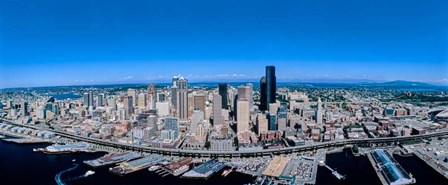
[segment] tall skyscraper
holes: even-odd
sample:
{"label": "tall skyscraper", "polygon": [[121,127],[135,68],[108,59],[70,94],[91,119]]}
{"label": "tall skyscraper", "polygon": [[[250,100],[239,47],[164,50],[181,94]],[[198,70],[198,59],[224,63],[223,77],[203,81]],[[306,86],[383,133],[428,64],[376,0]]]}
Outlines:
{"label": "tall skyscraper", "polygon": [[156,99],[156,95],[155,86],[154,84],[150,84],[148,87],[148,94],[147,98],[148,100],[147,105],[150,110],[154,110],[155,109]]}
{"label": "tall skyscraper", "polygon": [[137,97],[138,99],[137,95],[137,91],[134,89],[128,89],[127,95],[131,97],[132,97],[133,105],[133,106],[137,106]]}
{"label": "tall skyscraper", "polygon": [[268,120],[266,115],[260,112],[260,113],[257,114],[257,132],[260,136],[261,133],[266,133],[268,130]]}
{"label": "tall skyscraper", "polygon": [[98,94],[97,105],[99,107],[103,107],[104,106],[103,102],[104,98],[104,94]]}
{"label": "tall skyscraper", "polygon": [[267,103],[266,85],[266,78],[267,77],[263,76],[260,81],[260,105],[259,109],[262,111],[266,111],[267,109],[268,104]]}
{"label": "tall skyscraper", "polygon": [[197,109],[203,112],[205,112],[206,102],[206,95],[204,94],[196,94],[194,95],[193,104],[193,109]]}
{"label": "tall skyscraper", "polygon": [[89,92],[88,94],[87,92],[83,94],[83,101],[84,105],[88,107],[89,105],[90,107],[89,102],[90,102],[89,99]]}
{"label": "tall skyscraper", "polygon": [[276,101],[276,79],[275,70],[275,66],[266,66],[266,100],[267,100],[266,104],[268,105],[271,103],[275,103]]}
{"label": "tall skyscraper", "polygon": [[177,88],[178,90],[177,86],[172,86],[171,89],[171,104],[173,107],[177,107]]}
{"label": "tall skyscraper", "polygon": [[177,83],[178,87],[177,94],[177,115],[179,119],[179,120],[184,121],[188,119],[188,82],[184,77],[180,77]]}
{"label": "tall skyscraper", "polygon": [[269,122],[269,130],[274,131],[278,129],[277,126],[277,116],[274,114],[269,114],[268,120]]}
{"label": "tall skyscraper", "polygon": [[125,119],[129,119],[129,116],[133,114],[134,112],[133,107],[134,103],[133,105],[133,100],[132,96],[129,96],[125,97],[124,103],[125,113]]}
{"label": "tall skyscraper", "polygon": [[249,104],[250,104],[248,100],[238,100],[237,103],[237,133],[241,133],[247,131],[249,131],[250,111]]}
{"label": "tall skyscraper", "polygon": [[222,105],[222,109],[228,109],[228,97],[227,93],[228,89],[227,88],[227,84],[223,83],[220,83],[219,86],[219,95],[221,96],[222,100],[221,99]]}
{"label": "tall skyscraper", "polygon": [[191,120],[190,128],[190,132],[195,133],[197,132],[198,126],[198,125],[202,123],[204,118],[204,112],[200,111],[199,109],[195,109],[193,112]]}
{"label": "tall skyscraper", "polygon": [[95,107],[94,106],[94,100],[93,93],[91,90],[89,93],[89,106]]}
{"label": "tall skyscraper", "polygon": [[213,124],[216,125],[222,125],[224,122],[224,118],[222,114],[222,105],[221,100],[222,102],[222,97],[218,94],[214,94],[213,97]]}
{"label": "tall skyscraper", "polygon": [[166,117],[164,121],[165,125],[165,130],[171,131],[175,131],[173,132],[175,133],[174,138],[177,138],[179,135],[179,123],[177,118],[173,117]]}
{"label": "tall skyscraper", "polygon": [[28,110],[28,103],[26,102],[22,102],[21,107],[22,116],[28,116],[29,115]]}
{"label": "tall skyscraper", "polygon": [[250,109],[251,110],[253,110],[254,105],[253,90],[253,84],[251,83],[247,83],[246,86],[248,88],[248,92],[247,93],[249,97]]}
{"label": "tall skyscraper", "polygon": [[138,96],[138,105],[139,109],[146,109],[147,107],[147,94],[145,93],[140,93]]}
{"label": "tall skyscraper", "polygon": [[176,76],[175,75],[172,79],[172,85],[173,87],[177,87],[178,85],[179,78]]}
{"label": "tall skyscraper", "polygon": [[323,115],[322,108],[322,103],[320,97],[318,97],[317,107],[316,116],[316,123],[318,124],[322,124]]}
{"label": "tall skyscraper", "polygon": [[250,101],[250,87],[248,86],[238,86],[238,100],[243,100]]}

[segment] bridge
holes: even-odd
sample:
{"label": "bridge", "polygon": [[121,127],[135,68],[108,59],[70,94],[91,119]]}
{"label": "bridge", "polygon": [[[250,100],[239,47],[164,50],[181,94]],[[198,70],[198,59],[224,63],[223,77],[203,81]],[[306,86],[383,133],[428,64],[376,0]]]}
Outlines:
{"label": "bridge", "polygon": [[245,151],[221,151],[199,150],[191,150],[167,148],[161,148],[141,146],[121,143],[81,136],[69,133],[54,130],[16,123],[10,120],[0,118],[2,120],[7,123],[23,127],[53,132],[62,137],[84,142],[111,147],[135,151],[170,156],[191,157],[195,158],[206,157],[212,158],[217,157],[231,158],[238,157],[258,157],[275,155],[288,154],[310,151],[326,148],[342,147],[348,145],[356,145],[364,147],[369,147],[373,145],[385,145],[409,143],[418,143],[426,139],[448,135],[448,130],[430,133],[422,135],[403,136],[399,137],[377,138],[355,139],[351,139],[316,143],[309,145],[295,146],[278,149],[269,149]]}

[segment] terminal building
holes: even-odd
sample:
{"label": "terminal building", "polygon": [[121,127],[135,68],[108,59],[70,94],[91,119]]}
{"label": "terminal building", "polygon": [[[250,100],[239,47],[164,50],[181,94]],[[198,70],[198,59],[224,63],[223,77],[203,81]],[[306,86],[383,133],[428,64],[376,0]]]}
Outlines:
{"label": "terminal building", "polygon": [[412,176],[412,175],[407,173],[395,160],[390,155],[390,154],[381,149],[376,149],[375,151],[371,153],[371,155],[375,162],[378,169],[381,170],[381,173],[386,181],[387,184],[392,185],[399,185],[414,184],[415,180]]}

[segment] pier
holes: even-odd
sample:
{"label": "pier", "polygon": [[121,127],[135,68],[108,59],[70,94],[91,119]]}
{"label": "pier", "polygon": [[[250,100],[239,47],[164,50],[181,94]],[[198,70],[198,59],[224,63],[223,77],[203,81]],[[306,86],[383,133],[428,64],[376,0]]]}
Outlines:
{"label": "pier", "polygon": [[345,178],[345,176],[340,174],[340,173],[335,170],[334,170],[330,167],[327,165],[325,165],[326,168],[331,171],[333,176],[340,180],[344,180]]}
{"label": "pier", "polygon": [[408,174],[401,166],[389,153],[382,149],[376,149],[368,155],[368,158],[375,170],[377,174],[380,179],[382,184],[387,185],[391,184],[398,185],[402,185],[413,184],[417,181],[412,176],[412,174]]}

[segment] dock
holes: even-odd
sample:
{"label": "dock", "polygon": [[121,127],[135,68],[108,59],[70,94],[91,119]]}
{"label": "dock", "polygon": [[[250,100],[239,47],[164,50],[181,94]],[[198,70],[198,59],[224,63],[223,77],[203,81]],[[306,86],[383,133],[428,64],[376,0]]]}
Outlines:
{"label": "dock", "polygon": [[345,178],[345,176],[340,174],[340,173],[335,170],[334,170],[330,167],[328,165],[324,165],[327,169],[331,171],[333,176],[340,180],[344,180]]}
{"label": "dock", "polygon": [[428,165],[446,178],[448,179],[448,168],[444,166],[445,165],[439,163],[438,161],[434,159],[423,151],[420,150],[422,149],[416,149],[414,153],[417,157],[423,161]]}
{"label": "dock", "polygon": [[368,155],[368,158],[375,170],[382,183],[387,185],[392,184],[400,185],[413,184],[417,181],[412,176],[412,174],[408,174],[394,158],[386,151],[382,149],[376,149]]}
{"label": "dock", "polygon": [[117,166],[113,168],[110,168],[109,171],[110,172],[116,175],[123,176],[149,167],[163,161],[165,159],[160,155],[154,154],[147,157],[142,158],[127,162],[123,162],[121,163]]}
{"label": "dock", "polygon": [[384,177],[381,173],[381,169],[379,169],[379,168],[376,164],[376,163],[373,159],[371,155],[367,155],[368,159],[370,162],[375,171],[375,172],[379,178],[381,182],[381,184],[385,185],[389,185],[388,184],[385,178]]}
{"label": "dock", "polygon": [[182,175],[182,178],[193,179],[207,179],[213,175],[215,173],[219,171],[225,167],[225,164],[221,162],[218,161],[218,159],[212,159],[198,166],[193,169]]}
{"label": "dock", "polygon": [[22,144],[34,144],[47,143],[51,143],[51,142],[43,140],[35,139],[20,139],[13,138],[9,139],[3,139],[3,141],[15,143]]}
{"label": "dock", "polygon": [[141,155],[137,152],[128,152],[124,153],[113,153],[107,154],[104,156],[94,160],[83,161],[83,163],[93,168],[96,168],[111,165],[119,163],[124,162],[130,161],[141,157]]}

